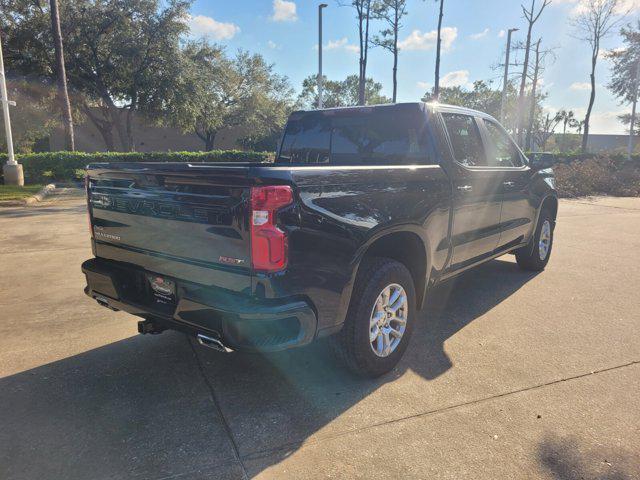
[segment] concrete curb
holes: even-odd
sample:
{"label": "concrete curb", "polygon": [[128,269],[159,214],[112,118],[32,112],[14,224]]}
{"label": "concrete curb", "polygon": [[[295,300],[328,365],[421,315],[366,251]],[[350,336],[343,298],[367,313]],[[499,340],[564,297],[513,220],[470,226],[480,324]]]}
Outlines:
{"label": "concrete curb", "polygon": [[46,197],[50,195],[54,192],[56,188],[56,184],[48,184],[42,188],[39,192],[31,196],[21,200],[16,200],[0,201],[0,207],[7,207],[24,206],[29,205],[43,201]]}

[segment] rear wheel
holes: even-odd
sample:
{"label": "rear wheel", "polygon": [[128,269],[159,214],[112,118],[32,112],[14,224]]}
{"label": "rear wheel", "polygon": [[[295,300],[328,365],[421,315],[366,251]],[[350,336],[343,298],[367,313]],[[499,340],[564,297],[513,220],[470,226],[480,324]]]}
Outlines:
{"label": "rear wheel", "polygon": [[543,210],[540,215],[537,227],[528,245],[515,251],[517,264],[525,270],[536,271],[542,271],[546,266],[550,257],[553,244],[553,227],[554,223],[551,214],[548,210]]}
{"label": "rear wheel", "polygon": [[361,266],[352,295],[351,302],[344,328],[331,340],[338,357],[356,374],[369,377],[379,376],[393,369],[405,352],[414,326],[415,306],[415,290],[411,274],[404,265],[394,260],[385,258],[366,259]]}

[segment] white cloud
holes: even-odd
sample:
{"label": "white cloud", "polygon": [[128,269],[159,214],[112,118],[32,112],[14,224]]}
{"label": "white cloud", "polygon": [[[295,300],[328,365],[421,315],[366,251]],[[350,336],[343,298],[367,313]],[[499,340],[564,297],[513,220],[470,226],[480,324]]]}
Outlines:
{"label": "white cloud", "polygon": [[[330,40],[327,44],[323,45],[323,50],[344,50],[348,52],[355,53],[359,53],[359,48],[357,45],[349,44],[347,37],[342,38],[337,40]],[[313,47],[316,51],[318,48],[317,44]]]}
{"label": "white cloud", "polygon": [[278,49],[280,48],[278,44],[277,44],[271,40],[268,40],[267,42],[267,46],[271,49]]}
{"label": "white cloud", "polygon": [[618,116],[626,113],[630,113],[630,111],[621,109],[622,110],[610,111],[597,111],[592,114],[590,121],[590,133],[597,134],[623,134],[628,133],[628,127],[625,127],[619,119]]}
{"label": "white cloud", "polygon": [[552,88],[554,86],[554,82],[551,82],[547,84],[544,78],[539,78],[538,81],[538,85],[544,87],[548,88]]}
{"label": "white cloud", "polygon": [[[565,4],[573,6],[571,13],[573,15],[584,13],[587,9],[588,3],[593,0],[554,0],[552,5],[560,5]],[[633,12],[640,11],[640,0],[620,0],[615,11],[618,14],[624,14],[627,12]]]}
{"label": "white cloud", "polygon": [[346,37],[341,38],[343,39],[335,40],[330,40],[324,47],[325,49],[330,50],[338,49],[347,45],[348,41]]}
{"label": "white cloud", "polygon": [[418,81],[417,84],[418,87],[423,90],[430,91],[432,88],[432,84],[428,82],[420,81]]}
{"label": "white cloud", "polygon": [[609,60],[608,54],[624,52],[627,49],[623,46],[619,47],[618,47],[608,50],[604,49],[600,50],[598,58],[602,59]]}
{"label": "white cloud", "polygon": [[[431,50],[436,47],[437,37],[437,30],[433,30],[429,32],[422,32],[419,30],[413,30],[410,35],[398,43],[400,49],[409,51],[414,50]],[[441,32],[442,36],[442,50],[446,52],[450,50],[458,34],[458,29],[455,27],[444,27]]]}
{"label": "white cloud", "polygon": [[590,90],[591,88],[591,84],[587,82],[575,82],[570,85],[570,90],[577,91],[583,91]]}
{"label": "white cloud", "polygon": [[506,31],[504,30],[500,30],[498,34],[498,37],[501,38],[505,37],[506,33]]}
{"label": "white cloud", "polygon": [[233,38],[236,34],[240,32],[240,28],[236,25],[232,23],[219,22],[211,17],[200,15],[188,16],[188,24],[192,35],[200,37],[209,37],[218,40],[225,40]]}
{"label": "white cloud", "polygon": [[292,22],[298,20],[297,11],[297,7],[295,1],[279,0],[273,0],[273,13],[270,18],[273,22]]}
{"label": "white cloud", "polygon": [[629,11],[634,12],[640,11],[640,0],[622,0],[619,8],[621,12],[625,12]]}
{"label": "white cloud", "polygon": [[454,86],[468,87],[472,85],[469,81],[469,70],[459,70],[447,73],[440,81],[441,86],[446,87],[456,87]]}
{"label": "white cloud", "polygon": [[470,35],[470,38],[473,40],[477,40],[481,39],[485,37],[489,34],[490,30],[489,28],[486,28],[481,32]]}

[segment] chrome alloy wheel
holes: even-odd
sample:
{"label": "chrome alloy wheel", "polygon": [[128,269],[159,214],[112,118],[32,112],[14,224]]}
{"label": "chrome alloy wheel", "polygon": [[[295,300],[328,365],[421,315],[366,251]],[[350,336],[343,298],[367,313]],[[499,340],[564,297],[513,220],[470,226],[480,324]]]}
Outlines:
{"label": "chrome alloy wheel", "polygon": [[408,317],[408,302],[407,295],[403,287],[397,284],[390,284],[381,291],[372,309],[370,320],[370,344],[373,351],[378,357],[387,357],[395,350],[400,343],[405,331]]}
{"label": "chrome alloy wheel", "polygon": [[543,262],[546,258],[549,252],[551,241],[551,226],[549,220],[545,220],[541,228],[540,236],[539,241],[539,257]]}

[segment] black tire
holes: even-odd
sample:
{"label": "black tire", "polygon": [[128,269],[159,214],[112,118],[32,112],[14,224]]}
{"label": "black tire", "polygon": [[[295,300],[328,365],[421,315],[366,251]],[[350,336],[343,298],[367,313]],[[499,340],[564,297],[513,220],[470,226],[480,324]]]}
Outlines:
{"label": "black tire", "polygon": [[[522,269],[530,271],[540,271],[544,270],[550,258],[552,252],[554,228],[555,223],[550,211],[545,209],[541,212],[536,229],[528,245],[515,251],[516,259],[517,263]],[[546,221],[550,229],[547,252],[543,259],[539,245],[541,236]]]}
{"label": "black tire", "polygon": [[[342,330],[331,339],[331,344],[336,355],[351,371],[360,376],[374,378],[382,375],[393,369],[402,357],[409,343],[415,322],[414,320],[416,312],[415,289],[412,276],[404,265],[394,260],[386,258],[372,258],[364,260],[360,267],[354,287],[346,320]],[[392,284],[398,284],[405,290],[407,301],[407,310],[405,331],[394,350],[388,356],[382,357],[375,354],[370,339],[370,322],[372,311],[378,297],[385,288]]]}

